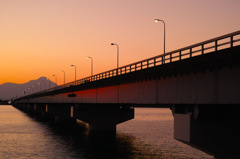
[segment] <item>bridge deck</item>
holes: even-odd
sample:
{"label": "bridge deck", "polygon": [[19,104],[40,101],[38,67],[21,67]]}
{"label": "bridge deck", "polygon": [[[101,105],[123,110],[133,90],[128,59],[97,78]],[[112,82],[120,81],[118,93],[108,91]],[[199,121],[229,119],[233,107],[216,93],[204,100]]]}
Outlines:
{"label": "bridge deck", "polygon": [[[77,102],[96,103],[120,103],[143,104],[170,104],[168,103],[177,104],[174,102],[187,103],[207,103],[205,102],[215,103],[220,101],[215,99],[209,100],[203,100],[203,102],[192,100],[181,101],[175,99],[177,98],[184,97],[179,94],[185,94],[191,96],[191,93],[196,94],[189,86],[191,86],[202,93],[204,93],[193,85],[201,83],[199,81],[195,83],[183,75],[188,74],[207,71],[212,71],[224,67],[229,67],[237,65],[240,54],[240,31],[239,31],[209,40],[177,50],[167,53],[168,54],[158,56],[141,61],[125,66],[98,74],[47,90],[22,97],[15,100],[17,101],[36,98],[40,97],[44,101],[42,97],[51,97],[54,95],[63,95],[69,98],[60,101],[73,103]],[[214,77],[212,72],[212,75],[207,75],[206,77],[198,76],[200,78],[211,78],[211,81],[207,81],[206,86],[202,86],[204,91],[208,92],[206,87],[214,87],[210,85],[214,85],[214,78],[220,78],[218,77]],[[166,78],[170,79],[172,76],[176,77],[171,80],[176,88],[173,89],[164,79]],[[216,92],[219,87],[218,85],[217,88],[212,88],[212,93],[211,98],[215,98],[212,96],[218,96]],[[162,92],[172,92],[173,94],[166,95],[162,95]],[[170,96],[173,96],[174,101],[170,103],[170,99],[166,100],[167,98],[171,98]],[[176,93],[180,97],[175,97],[172,95]],[[184,93],[185,89],[189,89],[188,93]],[[236,70],[237,75],[232,78],[238,78],[238,73]],[[180,85],[176,85],[175,82],[180,82]],[[185,88],[181,88],[181,91],[178,90],[180,86]],[[138,98],[137,100],[133,100],[133,98]],[[179,74],[182,78],[177,77]],[[195,76],[191,80],[195,80]],[[51,102],[48,98],[47,102]],[[59,101],[53,100],[55,102],[59,102]],[[74,95],[68,95],[72,93]],[[199,98],[199,94],[198,97],[193,98]]]}

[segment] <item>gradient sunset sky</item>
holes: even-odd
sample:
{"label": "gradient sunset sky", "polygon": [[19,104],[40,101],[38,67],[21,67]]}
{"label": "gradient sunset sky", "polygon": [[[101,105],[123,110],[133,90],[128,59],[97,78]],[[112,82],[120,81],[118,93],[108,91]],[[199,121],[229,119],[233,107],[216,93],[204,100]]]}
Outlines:
{"label": "gradient sunset sky", "polygon": [[66,75],[66,82],[70,82],[74,80],[74,69],[71,65],[77,65],[77,79],[88,77],[91,73],[91,61],[85,57],[90,55],[94,61],[94,74],[116,68],[117,51],[115,46],[109,45],[113,42],[118,44],[120,49],[120,66],[126,65],[141,60],[158,55],[163,53],[163,24],[154,22],[155,17],[164,20],[166,24],[166,52],[167,52],[239,30],[240,30],[240,0],[132,0],[0,0],[0,53],[1,57],[0,68],[0,85],[7,82],[18,83],[24,83],[38,78],[44,76],[54,81],[53,73],[58,79],[58,84],[63,84],[63,74],[61,70],[65,71]]}

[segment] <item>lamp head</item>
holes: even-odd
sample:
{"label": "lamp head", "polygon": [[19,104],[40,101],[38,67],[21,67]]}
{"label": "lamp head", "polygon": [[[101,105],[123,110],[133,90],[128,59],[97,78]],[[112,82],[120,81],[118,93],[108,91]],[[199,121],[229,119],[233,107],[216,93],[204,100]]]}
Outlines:
{"label": "lamp head", "polygon": [[111,43],[111,45],[115,45],[115,43]]}
{"label": "lamp head", "polygon": [[160,20],[159,19],[155,19],[154,22],[159,22]]}

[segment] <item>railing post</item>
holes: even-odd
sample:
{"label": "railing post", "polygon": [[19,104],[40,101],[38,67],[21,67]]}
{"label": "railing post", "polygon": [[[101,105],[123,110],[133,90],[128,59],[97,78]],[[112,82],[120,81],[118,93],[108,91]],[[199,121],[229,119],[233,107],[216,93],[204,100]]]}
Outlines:
{"label": "railing post", "polygon": [[131,72],[131,68],[132,70],[131,66],[133,65],[130,65],[130,74]]}
{"label": "railing post", "polygon": [[163,55],[162,58],[162,64],[164,64],[164,56],[166,55]]}
{"label": "railing post", "polygon": [[192,48],[190,48],[190,59],[192,56]]}
{"label": "railing post", "polygon": [[142,69],[142,61],[141,63],[141,71]]}
{"label": "railing post", "polygon": [[147,60],[147,68],[149,68],[149,60]]}
{"label": "railing post", "polygon": [[202,56],[204,53],[204,44],[202,44]]}
{"label": "railing post", "polygon": [[172,62],[172,52],[170,55],[170,62]]}
{"label": "railing post", "polygon": [[217,39],[215,42],[215,51],[217,51],[218,44],[217,43]]}
{"label": "railing post", "polygon": [[156,65],[156,58],[154,58],[154,68]]}
{"label": "railing post", "polygon": [[233,45],[233,34],[230,38],[230,46],[232,49]]}
{"label": "railing post", "polygon": [[180,50],[179,55],[179,60],[181,60],[181,57],[182,55]]}

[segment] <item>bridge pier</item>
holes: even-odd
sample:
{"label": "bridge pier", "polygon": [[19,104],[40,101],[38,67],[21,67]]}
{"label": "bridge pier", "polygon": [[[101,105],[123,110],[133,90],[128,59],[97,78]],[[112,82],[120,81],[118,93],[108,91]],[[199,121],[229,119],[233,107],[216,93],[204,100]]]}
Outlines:
{"label": "bridge pier", "polygon": [[62,104],[58,103],[60,104],[47,104],[43,110],[47,112],[46,113],[51,115],[54,116],[54,120],[56,123],[68,125],[69,123],[69,125],[76,124],[76,119],[71,117],[70,114],[70,110],[71,112],[70,107],[72,107],[68,104]]}
{"label": "bridge pier", "polygon": [[40,120],[45,120],[54,121],[61,124],[75,124],[77,119],[89,124],[89,128],[90,132],[111,132],[116,133],[116,125],[123,122],[130,120],[134,118],[134,109],[127,105],[121,106],[118,104],[59,104],[61,103],[55,104],[24,104],[14,105],[18,108],[28,113],[33,114]]}
{"label": "bridge pier", "polygon": [[74,108],[73,116],[78,119],[89,124],[89,130],[92,132],[104,132],[102,131],[109,132],[116,132],[116,125],[123,122],[130,120],[134,118],[134,109],[129,107],[130,106],[124,106],[122,107],[118,105],[109,105],[105,106],[95,105],[76,105]]}
{"label": "bridge pier", "polygon": [[237,145],[238,145],[240,140],[239,133],[240,135],[239,124],[239,112],[240,108],[236,105],[176,105],[172,107],[174,119],[174,138],[201,150],[216,156],[217,157],[229,158],[233,158],[239,154]]}
{"label": "bridge pier", "polygon": [[15,104],[14,106],[20,110],[25,112],[26,113],[30,115],[34,115],[35,113],[34,109],[34,105],[29,103],[25,103],[27,104]]}

